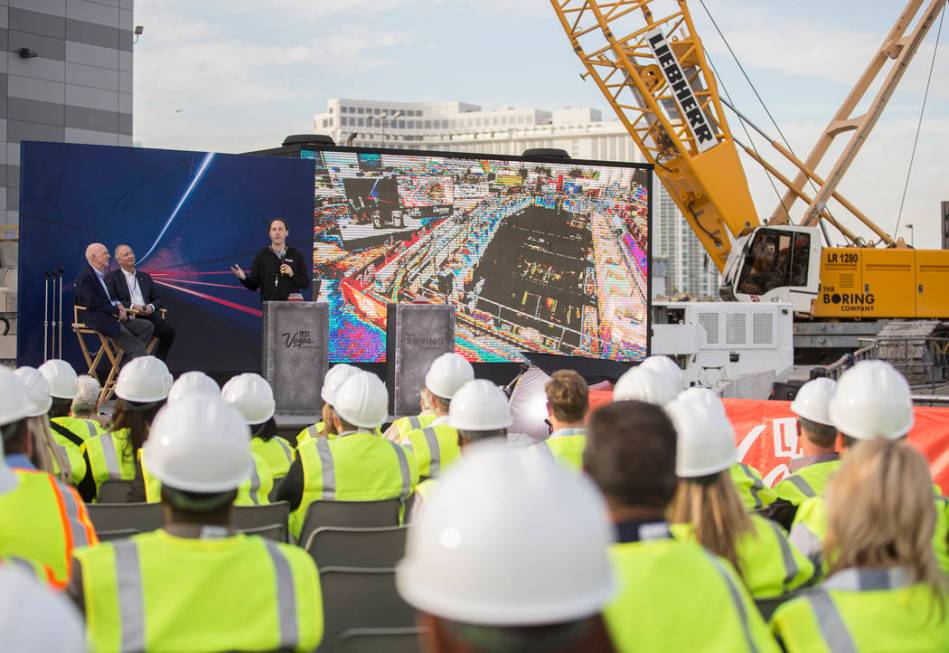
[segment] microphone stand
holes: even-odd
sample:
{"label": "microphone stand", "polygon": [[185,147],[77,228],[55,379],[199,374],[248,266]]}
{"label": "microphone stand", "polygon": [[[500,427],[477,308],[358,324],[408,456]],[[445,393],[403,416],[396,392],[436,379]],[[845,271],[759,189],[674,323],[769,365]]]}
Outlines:
{"label": "microphone stand", "polygon": [[62,343],[63,323],[63,284],[64,268],[58,268],[59,284],[59,313],[58,336],[58,359],[63,357]]}
{"label": "microphone stand", "polygon": [[49,292],[50,274],[48,271],[44,273],[44,319],[43,324],[44,330],[43,357],[44,363],[48,358],[48,350],[49,338],[48,334],[49,318]]}

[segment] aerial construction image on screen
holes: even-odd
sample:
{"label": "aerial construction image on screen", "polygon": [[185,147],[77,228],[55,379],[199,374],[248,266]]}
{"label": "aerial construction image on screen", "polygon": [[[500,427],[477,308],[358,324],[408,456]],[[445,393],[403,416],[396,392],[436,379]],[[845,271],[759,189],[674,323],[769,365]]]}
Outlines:
{"label": "aerial construction image on screen", "polygon": [[633,361],[646,357],[647,344],[650,171],[645,167],[614,163],[533,161],[525,159],[467,158],[457,155],[329,150],[302,154],[315,160],[314,275],[323,280],[319,299],[331,304],[330,358],[335,361],[384,361],[386,304],[401,302],[449,303],[456,308],[456,349],[471,360],[485,362],[523,360],[523,351]]}

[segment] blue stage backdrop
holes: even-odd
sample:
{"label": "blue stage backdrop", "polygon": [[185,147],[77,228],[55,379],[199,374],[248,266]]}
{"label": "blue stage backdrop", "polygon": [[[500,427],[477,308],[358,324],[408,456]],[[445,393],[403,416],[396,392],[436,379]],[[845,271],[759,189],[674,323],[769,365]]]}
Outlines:
{"label": "blue stage backdrop", "polygon": [[290,226],[289,242],[305,253],[313,251],[313,161],[180,151],[37,142],[22,145],[20,214],[18,364],[37,365],[43,360],[44,273],[61,267],[64,271],[63,345],[65,357],[81,371],[85,369],[75,335],[71,331],[74,298],[73,282],[85,263],[85,247],[91,242],[103,242],[113,254],[115,245],[128,243],[136,253],[140,269],[152,275],[177,335],[168,366],[177,371],[196,369],[225,373],[260,368],[260,294],[244,289],[228,269],[234,262],[248,269],[256,252],[269,243],[267,228],[271,217],[284,217]]}

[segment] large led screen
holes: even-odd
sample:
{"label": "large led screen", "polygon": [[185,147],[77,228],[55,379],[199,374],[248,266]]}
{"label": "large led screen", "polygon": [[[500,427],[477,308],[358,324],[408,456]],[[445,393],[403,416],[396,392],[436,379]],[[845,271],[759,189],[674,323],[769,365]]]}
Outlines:
{"label": "large led screen", "polygon": [[485,362],[522,360],[522,351],[630,361],[646,356],[648,335],[649,169],[642,165],[573,161],[565,163],[438,154],[376,152],[347,148],[301,154],[315,161],[314,244],[314,274],[323,280],[320,299],[331,304],[331,360],[384,361],[386,304],[417,301],[452,304],[457,310],[457,349],[471,360]]}

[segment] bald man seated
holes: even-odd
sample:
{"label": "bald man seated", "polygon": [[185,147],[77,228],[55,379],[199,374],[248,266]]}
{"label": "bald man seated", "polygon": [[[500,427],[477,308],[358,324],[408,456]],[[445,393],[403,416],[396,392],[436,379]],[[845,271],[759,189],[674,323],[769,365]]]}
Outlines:
{"label": "bald man seated", "polygon": [[86,259],[88,263],[75,280],[75,304],[85,307],[86,311],[81,316],[84,323],[91,328],[116,340],[125,352],[125,360],[129,360],[146,354],[146,347],[152,337],[154,330],[153,324],[147,320],[133,318],[118,299],[111,294],[105,280],[110,258],[108,250],[102,243],[91,243],[86,250]]}
{"label": "bald man seated", "polygon": [[107,289],[114,299],[118,299],[126,309],[132,309],[138,318],[151,322],[154,328],[154,335],[158,340],[155,356],[163,361],[167,361],[169,351],[175,338],[175,330],[160,317],[161,300],[156,291],[156,287],[151,276],[147,273],[137,269],[135,253],[128,244],[118,244],[114,250],[114,257],[120,268],[105,275]]}

